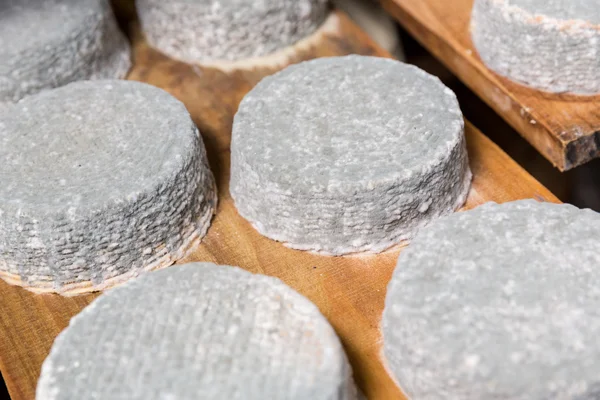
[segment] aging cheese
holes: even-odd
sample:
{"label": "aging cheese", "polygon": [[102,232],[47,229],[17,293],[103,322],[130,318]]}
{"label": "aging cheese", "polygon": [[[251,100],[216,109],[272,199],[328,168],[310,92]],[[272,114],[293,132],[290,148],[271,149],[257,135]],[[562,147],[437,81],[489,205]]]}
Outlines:
{"label": "aging cheese", "polygon": [[203,142],[184,105],[164,91],[145,84],[128,81],[79,81],[31,96],[0,110],[0,248],[0,278],[38,292],[54,291],[67,294],[104,289],[147,270],[170,265],[205,234],[216,204],[214,180],[208,165]]}
{"label": "aging cheese", "polygon": [[235,267],[219,266],[208,263],[192,263],[152,272],[104,294],[71,320],[70,325],[59,335],[43,365],[37,389],[37,400],[87,399],[91,400],[122,399],[134,400],[159,399],[193,400],[200,399],[261,400],[355,400],[356,394],[352,372],[340,342],[331,326],[311,302],[275,278],[253,274]]}
{"label": "aging cheese", "polygon": [[549,92],[569,92],[588,95],[600,92],[600,3],[596,0],[476,0],[473,8],[471,25],[472,39],[481,58],[492,70],[515,81]]}
{"label": "aging cheese", "polygon": [[123,78],[131,66],[129,44],[118,28],[108,0],[1,0],[0,5],[0,102],[15,102],[27,95],[33,94],[42,90],[62,86],[74,81],[96,79],[114,79]]}
{"label": "aging cheese", "polygon": [[600,232],[600,215],[590,210],[581,210],[569,205],[558,205],[527,200],[498,205],[493,203],[443,218],[419,232],[409,247],[402,252],[388,288],[382,322],[385,356],[390,370],[405,393],[413,400],[454,399],[475,400],[484,399],[531,400],[554,399],[597,399],[600,392],[600,341],[600,255],[598,243]]}
{"label": "aging cheese", "polygon": [[229,62],[265,56],[292,45],[314,33],[330,14],[327,0],[263,0],[259,1],[237,0],[176,0],[172,1],[154,0],[138,0],[136,4],[143,30],[147,39],[152,46],[173,58],[192,63],[208,63]]}
{"label": "aging cheese", "polygon": [[412,237],[419,228],[442,215],[452,212],[464,203],[470,185],[471,177],[465,144],[463,119],[455,95],[436,78],[415,67],[397,61],[374,57],[348,56],[319,59],[295,65],[261,81],[242,101],[234,120],[231,148],[231,194],[238,210],[260,233],[294,248],[335,255],[366,251],[379,252]]}

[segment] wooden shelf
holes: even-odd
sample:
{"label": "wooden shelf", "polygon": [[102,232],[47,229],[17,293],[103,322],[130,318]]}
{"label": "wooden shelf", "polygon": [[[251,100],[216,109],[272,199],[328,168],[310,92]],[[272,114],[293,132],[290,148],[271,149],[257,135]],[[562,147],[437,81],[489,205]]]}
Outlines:
{"label": "wooden shelf", "polygon": [[501,116],[553,164],[563,172],[600,156],[600,96],[578,96],[567,94],[550,94],[517,84],[492,72],[482,63],[470,39],[469,24],[473,0],[380,0],[385,9],[391,14],[424,46]]}
{"label": "wooden shelf", "polygon": [[[230,154],[229,149],[232,118],[242,97],[263,77],[280,68],[258,67],[226,72],[213,68],[187,65],[170,59],[149,48],[135,27],[133,33],[135,65],[128,78],[150,83],[168,91],[185,103],[202,133],[219,190],[219,207],[211,227],[202,244],[185,261],[209,261],[222,264],[237,265],[253,272],[276,276],[312,300],[329,320],[341,338],[353,366],[356,381],[369,399],[403,398],[387,374],[380,359],[380,337],[379,325],[387,284],[395,265],[400,248],[382,254],[345,257],[326,257],[289,249],[258,234],[236,211],[228,191]],[[70,298],[53,295],[36,295],[0,281],[0,367],[13,400],[33,399],[41,365],[58,333],[67,326],[70,319],[98,295],[94,294]],[[475,176],[465,209],[472,208],[487,201],[504,202],[524,198],[535,198],[541,201],[558,201],[551,193],[529,175],[494,144],[467,122],[466,134],[471,168]],[[316,44],[294,52],[291,61],[353,53],[388,57],[341,13],[337,13],[337,20],[330,30],[321,33]]]}

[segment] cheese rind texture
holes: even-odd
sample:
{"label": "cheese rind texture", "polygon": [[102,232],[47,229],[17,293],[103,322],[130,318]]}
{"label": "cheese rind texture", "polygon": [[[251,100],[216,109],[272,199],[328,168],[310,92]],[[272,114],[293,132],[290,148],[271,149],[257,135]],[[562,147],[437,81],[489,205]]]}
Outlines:
{"label": "cheese rind texture", "polygon": [[7,0],[0,2],[0,102],[15,102],[26,96],[47,89],[55,88],[78,80],[113,79],[124,78],[131,65],[129,44],[119,29],[108,0]]}
{"label": "cheese rind texture", "polygon": [[209,263],[191,263],[152,272],[105,293],[72,319],[69,325],[57,338],[42,368],[37,390],[36,400],[89,399],[124,399],[133,400],[156,399],[220,399],[243,400],[279,399],[296,400],[355,400],[356,394],[351,369],[341,344],[333,329],[315,305],[276,278],[253,274],[236,267],[220,266]]}
{"label": "cheese rind texture", "polygon": [[243,100],[234,119],[231,148],[231,172],[230,191],[239,212],[262,234],[293,248],[334,255],[368,251],[379,252],[413,236],[420,227],[440,216],[452,212],[464,203],[471,181],[465,144],[463,119],[455,95],[436,78],[415,67],[392,60],[374,57],[348,56],[313,60],[295,65],[261,81]]}
{"label": "cheese rind texture", "polygon": [[384,352],[388,367],[405,393],[414,400],[445,399],[505,399],[509,400],[578,399],[597,399],[600,392],[600,341],[600,275],[598,269],[600,258],[597,239],[600,234],[600,215],[590,210],[581,210],[569,205],[561,205],[525,200],[502,204],[488,203],[473,210],[457,213],[442,219],[420,231],[409,247],[402,252],[388,287],[382,322]]}
{"label": "cheese rind texture", "polygon": [[473,7],[471,22],[471,34],[473,42],[481,58],[488,67],[499,74],[517,82],[545,91],[558,93],[567,92],[584,95],[600,93],[600,6],[596,0],[476,0]]}
{"label": "cheese rind texture", "polygon": [[265,56],[291,45],[312,34],[325,20],[329,13],[328,0],[265,0],[257,1],[235,0],[179,0],[173,1],[151,0],[137,0],[137,8],[143,30],[150,45],[171,57],[190,63],[233,61]]}
{"label": "cheese rind texture", "polygon": [[99,290],[146,270],[169,265],[182,256],[190,245],[205,235],[216,205],[214,179],[209,168],[203,143],[198,131],[184,105],[166,92],[146,84],[127,81],[99,81],[78,82],[31,96],[0,110],[0,277],[35,291],[54,291],[66,294],[74,289]]}

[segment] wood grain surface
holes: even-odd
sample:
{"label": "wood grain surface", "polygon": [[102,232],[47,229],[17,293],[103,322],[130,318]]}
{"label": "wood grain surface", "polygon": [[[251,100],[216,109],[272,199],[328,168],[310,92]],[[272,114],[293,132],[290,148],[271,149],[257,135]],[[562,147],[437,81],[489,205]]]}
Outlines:
{"label": "wood grain surface", "polygon": [[[385,370],[380,357],[381,336],[378,328],[383,307],[386,287],[401,249],[395,249],[383,254],[346,257],[326,257],[289,249],[278,243],[260,236],[236,211],[228,191],[230,153],[229,149],[232,119],[240,99],[263,77],[274,72],[276,68],[263,67],[225,72],[216,69],[188,65],[171,60],[148,47],[135,27],[133,33],[135,65],[128,78],[150,83],[166,90],[184,102],[201,130],[208,152],[212,169],[217,179],[220,200],[217,213],[203,243],[184,261],[208,261],[239,266],[253,272],[276,276],[312,300],[329,320],[339,334],[353,366],[356,381],[369,399],[403,398]],[[40,367],[58,333],[66,327],[70,318],[95,298],[97,294],[66,298],[55,295],[36,295],[0,281],[0,367],[13,400],[33,399]],[[471,125],[467,123],[466,133],[471,167],[475,177],[465,208],[471,208],[488,201],[504,202],[524,198],[535,198],[541,201],[558,201],[555,197]],[[296,52],[292,61],[353,53],[387,56],[342,14],[339,13],[335,31],[323,33],[317,46]]]}
{"label": "wood grain surface", "polygon": [[380,0],[385,9],[395,17],[404,27],[411,34],[435,56],[439,59],[471,89],[476,93],[552,163],[562,171],[570,169],[600,156],[600,96],[577,96],[569,94],[551,94],[520,85],[496,74],[486,67],[478,56],[470,37],[469,25],[473,0]]}

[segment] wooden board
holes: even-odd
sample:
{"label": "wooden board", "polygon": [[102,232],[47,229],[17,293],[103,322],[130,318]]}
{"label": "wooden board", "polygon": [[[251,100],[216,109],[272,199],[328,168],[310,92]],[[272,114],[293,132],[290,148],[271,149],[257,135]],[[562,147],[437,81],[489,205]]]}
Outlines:
{"label": "wooden board", "polygon": [[[378,327],[387,284],[395,265],[399,249],[382,254],[346,257],[325,257],[289,249],[278,243],[262,237],[236,212],[228,191],[230,153],[229,148],[232,119],[240,100],[262,77],[275,71],[271,68],[257,68],[226,73],[215,69],[187,65],[171,60],[148,47],[138,33],[134,36],[135,50],[135,63],[130,79],[148,82],[165,89],[183,101],[201,130],[219,189],[219,207],[211,227],[202,244],[185,261],[210,261],[223,264],[238,265],[253,272],[277,276],[316,303],[340,335],[353,366],[357,382],[370,399],[386,399],[401,398],[400,393],[386,373],[379,357],[381,337]],[[56,295],[36,295],[0,281],[0,367],[13,400],[33,399],[40,367],[58,333],[67,326],[69,319],[95,298],[95,294],[65,299]],[[467,142],[474,179],[466,207],[471,208],[490,200],[502,202],[523,198],[535,198],[541,201],[558,201],[552,194],[523,170],[495,145],[472,126],[467,124]],[[295,61],[317,57],[354,53],[389,56],[374,45],[366,36],[343,15],[338,14],[339,19],[334,31],[323,34],[317,46],[297,52],[294,57]]]}
{"label": "wooden board", "polygon": [[476,51],[470,38],[469,25],[473,0],[380,0],[384,7],[423,45],[501,116],[553,164],[563,172],[600,156],[600,96],[576,96],[568,94],[563,95],[546,93],[520,85],[494,73],[483,64]]}

